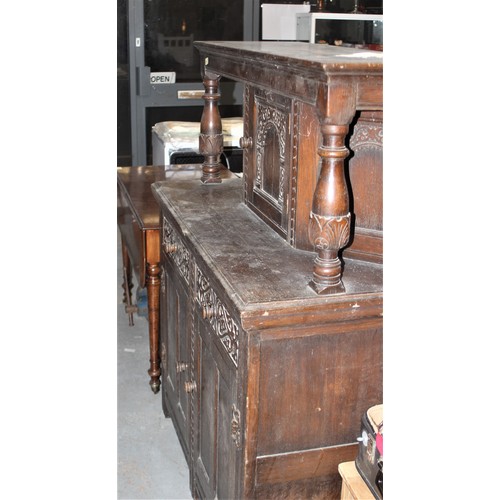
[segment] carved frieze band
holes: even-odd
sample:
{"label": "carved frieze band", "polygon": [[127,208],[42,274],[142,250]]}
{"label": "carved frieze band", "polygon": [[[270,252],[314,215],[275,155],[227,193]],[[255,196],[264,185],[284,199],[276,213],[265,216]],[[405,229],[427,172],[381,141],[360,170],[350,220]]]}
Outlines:
{"label": "carved frieze band", "polygon": [[355,126],[353,132],[349,145],[352,150],[356,150],[378,148],[383,149],[383,129],[381,125],[364,122],[360,120]]}
{"label": "carved frieze band", "polygon": [[186,282],[189,285],[190,254],[176,233],[171,225],[165,217],[163,217],[163,239],[162,243],[165,250],[174,262],[179,272]]}
{"label": "carved frieze band", "polygon": [[[260,98],[256,98],[257,118],[256,159],[256,172],[254,184],[256,188],[262,189],[263,170],[265,167],[264,161],[265,157],[264,153],[266,145],[266,138],[270,130],[274,129],[277,135],[279,144],[279,186],[277,203],[282,208],[284,200],[285,159],[285,145],[287,130],[287,113],[259,97]],[[267,93],[266,97],[268,100],[271,94]]]}
{"label": "carved frieze band", "polygon": [[205,316],[221,344],[236,367],[238,366],[239,350],[239,340],[240,332],[237,323],[234,321],[226,307],[217,296],[213,289],[212,289],[208,280],[203,274],[196,265],[195,273],[196,285],[195,297],[202,310],[207,312]]}

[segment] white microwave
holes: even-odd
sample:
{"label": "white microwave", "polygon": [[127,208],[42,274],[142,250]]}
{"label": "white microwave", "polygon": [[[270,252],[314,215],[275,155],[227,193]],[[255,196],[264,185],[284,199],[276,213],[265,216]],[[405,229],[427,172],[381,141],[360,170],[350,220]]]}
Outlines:
{"label": "white microwave", "polygon": [[372,45],[383,46],[383,14],[341,13],[323,13],[315,12],[313,13],[298,13],[296,16],[296,40],[303,41],[307,41],[311,43],[327,43],[331,45],[365,45],[370,46]]}

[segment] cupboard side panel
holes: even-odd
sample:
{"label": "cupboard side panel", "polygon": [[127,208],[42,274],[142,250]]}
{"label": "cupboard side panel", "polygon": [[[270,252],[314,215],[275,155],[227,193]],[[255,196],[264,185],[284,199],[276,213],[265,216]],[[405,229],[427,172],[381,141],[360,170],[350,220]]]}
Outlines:
{"label": "cupboard side panel", "polygon": [[317,335],[275,338],[268,341],[262,336],[260,349],[259,414],[257,455],[269,455],[355,442],[359,432],[360,417],[367,408],[382,401],[382,328],[366,328],[348,324],[317,327]]}

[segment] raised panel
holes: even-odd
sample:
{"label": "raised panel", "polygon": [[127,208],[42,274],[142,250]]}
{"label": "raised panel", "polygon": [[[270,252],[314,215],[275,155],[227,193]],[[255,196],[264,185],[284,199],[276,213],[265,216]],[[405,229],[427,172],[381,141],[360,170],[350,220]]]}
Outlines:
{"label": "raised panel", "polygon": [[355,229],[349,245],[344,252],[344,256],[382,263],[383,244],[383,113],[365,111],[357,114],[352,134],[349,138],[349,147],[353,154],[349,162],[349,183],[351,194],[351,209],[354,214]]}
{"label": "raised panel", "polygon": [[292,338],[283,337],[270,340],[263,339],[260,346],[259,403],[259,419],[257,455],[268,455],[331,445],[335,443],[344,444],[355,442],[359,431],[359,416],[367,409],[363,406],[376,404],[382,400],[382,329],[347,323],[338,325],[327,325],[315,328],[314,334],[306,328],[298,328],[298,333]]}
{"label": "raised panel", "polygon": [[210,351],[210,345],[209,347],[200,335],[198,344],[199,356],[199,372],[198,376],[199,396],[199,413],[198,430],[196,452],[196,461],[197,475],[208,498],[215,498],[215,474],[217,465],[216,460],[216,456],[218,400],[218,372],[216,364]]}
{"label": "raised panel", "polygon": [[240,409],[235,405],[236,397],[233,389],[235,384],[231,384],[226,380],[221,372],[219,378],[218,430],[217,449],[217,498],[229,500],[239,498],[237,470],[238,458],[241,452],[243,435],[242,422],[242,415]]}
{"label": "raised panel", "polygon": [[202,493],[202,498],[234,499],[239,497],[237,472],[243,439],[242,418],[241,412],[236,403],[237,399],[236,376],[228,362],[227,357],[220,349],[220,344],[216,338],[210,324],[200,318],[197,324],[196,345],[195,349],[198,355],[196,364],[197,396],[197,422],[194,440],[194,449],[195,485]]}
{"label": "raised panel", "polygon": [[272,92],[256,88],[247,87],[246,98],[246,109],[250,115],[246,119],[248,133],[252,138],[252,152],[248,154],[245,171],[247,183],[246,200],[248,206],[267,222],[270,226],[282,236],[286,238],[288,230],[288,220],[287,199],[289,190],[291,151],[290,130],[293,118],[293,100]]}
{"label": "raised panel", "polygon": [[167,410],[172,418],[180,436],[180,442],[187,458],[189,454],[189,441],[188,437],[189,417],[189,399],[185,389],[185,382],[189,379],[190,346],[189,337],[190,333],[189,322],[189,303],[187,294],[184,287],[178,285],[178,276],[168,266],[164,264],[164,292],[162,298],[162,303],[166,303],[161,312],[163,320],[161,334],[162,383],[163,396]]}

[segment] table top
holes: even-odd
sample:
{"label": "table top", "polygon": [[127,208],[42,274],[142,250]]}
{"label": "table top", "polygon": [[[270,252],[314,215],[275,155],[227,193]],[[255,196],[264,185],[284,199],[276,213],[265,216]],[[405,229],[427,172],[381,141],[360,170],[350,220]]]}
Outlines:
{"label": "table top", "polygon": [[[184,179],[200,179],[202,174],[202,164],[179,165],[151,166],[117,167],[117,175],[118,185],[122,194],[128,201],[127,205],[133,213],[137,222],[142,230],[159,230],[160,226],[160,212],[158,204],[152,194],[151,185],[156,182],[171,180],[180,177]],[[224,178],[233,175],[224,168],[220,177]]]}
{"label": "table top", "polygon": [[322,73],[347,74],[359,73],[382,74],[383,68],[383,53],[379,51],[373,51],[362,49],[322,44],[315,44],[303,42],[277,42],[255,41],[195,41],[194,44],[201,53],[217,54],[249,61],[257,59],[263,62],[269,62],[276,65],[281,65],[298,70],[315,70]]}
{"label": "table top", "polygon": [[321,114],[333,117],[333,113],[338,113],[341,120],[346,111],[350,111],[353,101],[357,110],[383,110],[383,52],[302,42],[216,41],[198,41],[193,44],[199,50],[205,74],[213,74],[248,83],[271,92],[297,98],[302,101],[320,107]]}
{"label": "table top", "polygon": [[127,200],[127,205],[133,213],[141,229],[154,229],[158,230],[160,226],[160,217],[158,205],[152,196],[151,187],[152,183],[165,179],[165,167],[140,166],[138,167],[117,167],[117,172],[118,186],[121,193]]}

